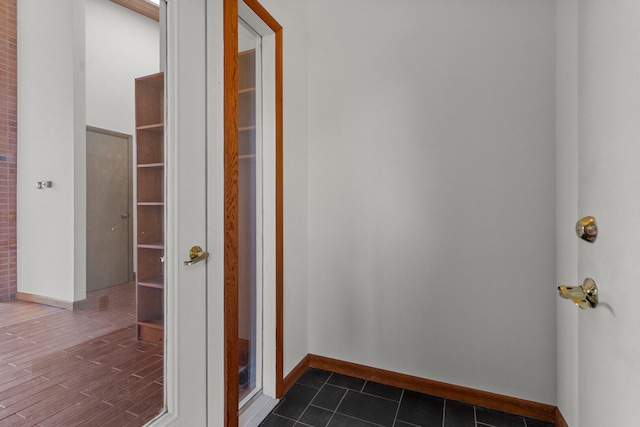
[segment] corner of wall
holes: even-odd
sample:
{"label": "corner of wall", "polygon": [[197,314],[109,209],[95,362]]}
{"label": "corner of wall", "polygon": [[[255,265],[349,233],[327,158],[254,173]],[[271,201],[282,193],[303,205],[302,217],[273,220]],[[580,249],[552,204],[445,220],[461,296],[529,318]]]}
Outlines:
{"label": "corner of wall", "polygon": [[285,76],[283,105],[284,115],[284,271],[284,375],[288,374],[309,353],[308,308],[308,136],[307,33],[307,19],[308,2],[295,0],[260,0],[262,4],[283,28],[283,72]]}

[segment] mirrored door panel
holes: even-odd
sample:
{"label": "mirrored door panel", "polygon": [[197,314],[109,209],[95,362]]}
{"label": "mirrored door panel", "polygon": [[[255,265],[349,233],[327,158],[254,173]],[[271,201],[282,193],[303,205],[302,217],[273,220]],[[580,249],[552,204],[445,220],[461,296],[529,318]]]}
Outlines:
{"label": "mirrored door panel", "polygon": [[261,122],[261,38],[246,22],[239,18],[238,27],[238,212],[238,340],[239,366],[239,398],[240,406],[261,390],[262,368],[261,344],[262,306],[261,300],[262,286],[261,250],[262,246],[262,215],[261,154],[262,141]]}

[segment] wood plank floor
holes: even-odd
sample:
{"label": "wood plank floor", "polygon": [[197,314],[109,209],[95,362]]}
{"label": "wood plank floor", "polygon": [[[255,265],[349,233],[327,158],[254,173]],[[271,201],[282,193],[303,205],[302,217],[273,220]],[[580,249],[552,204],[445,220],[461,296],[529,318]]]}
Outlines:
{"label": "wood plank floor", "polygon": [[88,306],[84,309],[73,311],[20,301],[0,303],[0,427],[11,426],[141,426],[156,416],[163,408],[164,391],[163,382],[164,374],[163,347],[136,340],[134,284],[126,284],[90,293],[87,298]]}

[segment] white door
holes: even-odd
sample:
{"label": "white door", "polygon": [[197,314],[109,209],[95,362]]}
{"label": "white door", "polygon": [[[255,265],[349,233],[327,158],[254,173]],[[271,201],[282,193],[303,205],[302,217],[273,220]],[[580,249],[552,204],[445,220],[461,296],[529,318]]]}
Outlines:
{"label": "white door", "polygon": [[[236,423],[238,398],[237,375],[232,381],[225,378],[225,301],[229,299],[225,292],[224,244],[225,240],[225,192],[224,37],[224,12],[231,0],[168,0],[167,4],[166,135],[166,187],[167,234],[166,239],[166,373],[167,413],[151,425],[222,426],[225,422],[225,412],[231,425]],[[275,387],[275,331],[264,346],[270,348],[262,355],[272,368],[263,373],[265,394],[273,395]],[[272,153],[265,155],[270,178],[262,184],[275,199],[275,144]],[[207,260],[188,266],[184,262],[195,244],[211,255]],[[265,221],[275,224],[275,201],[264,201],[270,206]],[[275,34],[263,38],[263,45],[275,53]],[[265,275],[275,277],[275,261],[269,258],[268,265],[274,265]],[[224,389],[234,381],[237,387],[229,395]],[[275,280],[271,279],[268,294],[275,294]],[[268,319],[269,330],[275,330],[275,320]],[[266,79],[275,82],[274,70]],[[235,408],[227,404],[227,399],[235,400]],[[275,231],[269,240],[275,248]],[[272,64],[266,69],[275,70],[275,55]],[[275,94],[275,88],[263,90]]]}
{"label": "white door", "polygon": [[166,4],[166,115],[166,210],[165,309],[166,367],[165,372],[166,412],[150,425],[207,426],[207,378],[210,370],[217,371],[219,367],[207,365],[207,309],[208,287],[215,288],[215,283],[207,283],[207,274],[217,267],[216,257],[188,266],[183,262],[189,259],[190,248],[197,245],[207,252],[212,250],[208,235],[212,233],[217,224],[207,222],[207,201],[206,50],[206,13],[205,0],[168,0]]}
{"label": "white door", "polygon": [[593,215],[598,222],[599,234],[594,244],[579,242],[578,263],[579,285],[586,276],[595,279],[599,292],[599,304],[596,309],[578,310],[578,422],[571,427],[597,427],[606,426],[629,427],[638,425],[637,407],[640,400],[640,310],[638,306],[638,290],[640,286],[640,244],[636,229],[640,221],[640,77],[640,2],[623,0],[588,0],[579,2],[578,19],[579,36],[578,59],[578,158],[579,216]]}

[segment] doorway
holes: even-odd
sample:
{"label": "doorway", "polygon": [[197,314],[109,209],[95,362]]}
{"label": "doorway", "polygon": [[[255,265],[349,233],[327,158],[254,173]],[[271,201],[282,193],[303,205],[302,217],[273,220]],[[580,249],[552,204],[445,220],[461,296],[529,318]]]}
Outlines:
{"label": "doorway", "polygon": [[282,362],[282,299],[283,295],[282,194],[282,26],[256,1],[234,1],[225,2],[225,77],[224,134],[225,286],[225,337],[228,344],[225,349],[226,395],[226,425],[233,425],[240,415],[239,423],[245,425],[258,418],[261,410],[274,404],[273,397],[280,397],[283,387]]}
{"label": "doorway", "polygon": [[[20,132],[17,193],[19,208],[18,282],[27,297],[65,310],[16,301],[7,304],[28,311],[22,318],[14,315],[2,325],[6,339],[2,346],[2,424],[77,425],[81,417],[80,425],[125,424],[142,425],[164,411],[165,346],[138,341],[135,329],[136,306],[133,279],[132,186],[133,157],[131,136],[135,131],[133,79],[159,70],[159,23],[106,0],[49,3],[17,2],[20,26],[18,91],[22,97],[17,120]],[[52,183],[42,188],[33,185],[41,180]],[[133,388],[134,381],[143,388]],[[41,65],[46,56],[47,68]]]}
{"label": "doorway", "polygon": [[132,140],[131,136],[87,126],[87,280],[87,292],[90,292],[133,281],[133,222],[131,217],[132,195],[133,191],[132,178]]}

